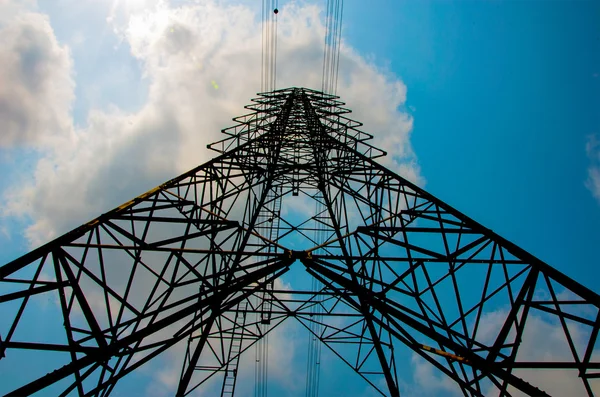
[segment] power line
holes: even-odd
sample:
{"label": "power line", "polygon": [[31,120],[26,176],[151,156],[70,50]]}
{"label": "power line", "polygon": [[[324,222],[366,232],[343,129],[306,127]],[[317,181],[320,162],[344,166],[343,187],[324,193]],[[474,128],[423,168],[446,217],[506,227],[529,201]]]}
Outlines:
{"label": "power line", "polygon": [[340,50],[341,40],[343,9],[343,0],[340,0],[339,25],[337,35],[337,47],[335,75],[334,87],[333,94],[336,95],[337,93],[337,88],[339,72],[339,66]]}
{"label": "power line", "polygon": [[337,88],[339,69],[339,62],[340,56],[343,7],[343,0],[328,0],[326,7],[326,24],[324,44],[324,49],[322,74],[322,91],[326,93],[333,94],[337,94]]}
{"label": "power line", "polygon": [[278,0],[262,0],[261,28],[262,32],[261,67],[261,91],[265,92],[276,90],[276,71],[277,49],[277,30]]}

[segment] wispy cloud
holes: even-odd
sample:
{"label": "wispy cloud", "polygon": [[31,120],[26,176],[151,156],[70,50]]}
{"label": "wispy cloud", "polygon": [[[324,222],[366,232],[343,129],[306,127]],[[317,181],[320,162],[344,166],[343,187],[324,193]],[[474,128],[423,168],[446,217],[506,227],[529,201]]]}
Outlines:
{"label": "wispy cloud", "polygon": [[585,185],[590,191],[598,202],[600,205],[600,142],[598,139],[597,135],[590,135],[586,144],[586,152],[590,162],[588,169],[588,176]]}

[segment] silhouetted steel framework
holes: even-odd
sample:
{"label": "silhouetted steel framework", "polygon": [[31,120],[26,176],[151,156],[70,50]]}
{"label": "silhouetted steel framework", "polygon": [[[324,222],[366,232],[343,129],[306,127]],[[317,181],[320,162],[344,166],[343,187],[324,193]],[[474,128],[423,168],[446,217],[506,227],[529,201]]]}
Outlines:
{"label": "silhouetted steel framework", "polygon": [[[600,325],[600,296],[376,162],[385,153],[367,143],[371,136],[357,129],[361,124],[345,117],[348,112],[336,98],[310,89],[292,88],[262,94],[247,108],[252,113],[233,119],[239,124],[223,131],[228,137],[208,147],[222,153],[214,159],[150,191],[0,268],[1,365],[23,365],[23,349],[34,349],[36,359],[52,367],[41,373],[22,368],[31,377],[9,395],[27,395],[51,386],[54,394],[108,395],[120,379],[170,348],[182,352],[183,367],[175,395],[184,396],[216,379],[223,396],[234,394],[239,357],[251,346],[291,316],[383,395],[398,396],[400,391],[397,373],[414,352],[456,382],[465,395],[484,395],[492,390],[508,396],[518,390],[530,395],[546,395],[545,384],[537,371],[561,370],[561,376],[571,376],[589,395],[600,373],[597,339]],[[319,289],[283,289],[277,279],[293,267],[302,267],[319,282]],[[551,324],[564,343],[537,349],[533,323]],[[30,328],[43,309],[55,313],[45,327],[52,330],[41,335]],[[313,212],[302,210],[309,201],[318,208]]]}

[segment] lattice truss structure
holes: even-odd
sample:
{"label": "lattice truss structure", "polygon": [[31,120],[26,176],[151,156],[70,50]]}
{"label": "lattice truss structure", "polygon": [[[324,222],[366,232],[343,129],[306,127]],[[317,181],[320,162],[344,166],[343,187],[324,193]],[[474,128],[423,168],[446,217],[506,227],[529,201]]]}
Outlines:
{"label": "lattice truss structure", "polygon": [[[22,365],[25,381],[1,394],[26,395],[49,389],[55,395],[109,395],[119,380],[172,347],[182,346],[182,369],[175,395],[192,395],[212,381],[223,395],[234,394],[240,356],[285,320],[296,321],[383,395],[400,395],[398,371],[405,371],[415,353],[454,381],[464,395],[550,395],[539,372],[574,379],[578,393],[592,395],[600,370],[598,332],[600,325],[600,296],[376,162],[385,153],[367,143],[371,136],[357,129],[362,125],[346,117],[349,112],[336,97],[298,87],[261,94],[247,108],[252,112],[234,119],[238,125],[223,131],[227,138],[208,146],[220,153],[216,158],[138,197],[0,268],[0,365]],[[313,278],[312,287],[286,289],[276,280],[292,270]],[[535,323],[549,324],[562,342],[536,349]],[[43,327],[53,332],[35,333],[35,318],[43,309],[55,312]],[[49,369],[38,374],[26,367],[27,358],[48,363]]]}

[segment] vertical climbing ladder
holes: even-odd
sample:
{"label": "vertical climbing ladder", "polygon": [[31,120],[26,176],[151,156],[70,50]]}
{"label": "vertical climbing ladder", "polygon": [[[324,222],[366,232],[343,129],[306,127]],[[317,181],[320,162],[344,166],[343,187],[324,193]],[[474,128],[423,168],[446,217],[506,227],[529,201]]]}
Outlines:
{"label": "vertical climbing ladder", "polygon": [[[279,228],[281,207],[281,196],[282,190],[281,186],[274,186],[267,194],[266,202],[269,204],[265,205],[259,214],[258,232],[271,241],[276,241]],[[261,324],[270,325],[272,306],[272,300],[273,280],[264,285],[264,288],[260,290],[259,295],[260,299],[259,303],[261,316]],[[276,251],[276,246],[269,244],[266,248],[265,253],[272,253]]]}
{"label": "vertical climbing ladder", "polygon": [[223,379],[221,397],[230,396],[234,396],[239,360],[243,341],[246,322],[246,312],[248,308],[248,301],[244,301],[238,305],[235,315],[233,325],[231,332],[231,343],[229,347],[228,358],[228,362],[225,368],[225,375]]}

